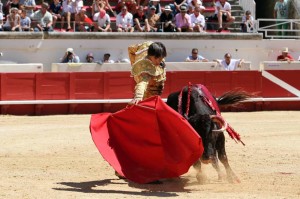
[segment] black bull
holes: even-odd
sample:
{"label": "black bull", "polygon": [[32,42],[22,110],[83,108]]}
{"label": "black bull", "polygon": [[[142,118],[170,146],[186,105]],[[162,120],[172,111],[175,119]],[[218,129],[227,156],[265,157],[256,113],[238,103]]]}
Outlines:
{"label": "black bull", "polygon": [[[225,137],[222,129],[220,131],[220,123],[212,118],[217,115],[216,109],[210,105],[213,100],[216,106],[232,106],[237,104],[244,100],[248,99],[252,95],[240,90],[235,90],[227,92],[217,99],[209,100],[206,93],[205,93],[202,85],[191,85],[183,88],[182,91],[175,92],[170,94],[167,99],[167,104],[186,118],[191,125],[197,132],[201,136],[204,148],[204,152],[201,158],[194,165],[197,171],[197,180],[203,184],[207,179],[205,175],[201,171],[201,162],[206,163],[212,162],[211,163],[218,173],[219,179],[223,177],[218,164],[218,159],[221,161],[225,168],[227,176],[228,182],[239,182],[238,177],[234,173],[229,164],[228,161],[225,149]],[[186,107],[188,103],[190,107]]]}

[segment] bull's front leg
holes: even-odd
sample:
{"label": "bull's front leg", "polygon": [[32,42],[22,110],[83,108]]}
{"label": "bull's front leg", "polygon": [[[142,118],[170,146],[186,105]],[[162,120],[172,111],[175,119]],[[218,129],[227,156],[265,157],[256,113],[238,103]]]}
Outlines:
{"label": "bull's front leg", "polygon": [[208,179],[206,175],[202,172],[201,167],[201,162],[199,158],[193,165],[193,166],[195,169],[197,173],[196,176],[197,181],[201,184],[203,184],[207,183]]}

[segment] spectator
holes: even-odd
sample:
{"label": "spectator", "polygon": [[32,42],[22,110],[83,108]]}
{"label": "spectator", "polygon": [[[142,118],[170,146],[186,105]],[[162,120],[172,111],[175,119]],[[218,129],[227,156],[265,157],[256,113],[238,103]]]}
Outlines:
{"label": "spectator", "polygon": [[95,63],[93,53],[92,54],[91,52],[87,54],[86,58],[86,62],[89,63]]}
{"label": "spectator", "polygon": [[25,9],[21,10],[21,15],[20,22],[21,30],[24,31],[32,31],[33,29],[31,27],[31,19],[28,17]]}
{"label": "spectator", "polygon": [[27,16],[31,18],[34,12],[34,10],[36,6],[35,0],[21,0],[20,3],[21,4],[21,8],[26,10]]}
{"label": "spectator", "polygon": [[214,19],[218,20],[219,26],[217,32],[221,32],[223,29],[223,22],[224,20],[227,24],[224,24],[224,29],[227,30],[228,22],[229,23],[235,21],[235,17],[231,16],[231,6],[229,2],[226,1],[228,0],[221,0],[215,3],[215,12]]}
{"label": "spectator", "polygon": [[143,1],[143,3],[141,3],[141,0],[137,0],[136,3],[138,8],[140,5],[144,5],[145,6],[148,1],[148,0]]}
{"label": "spectator", "polygon": [[176,32],[176,24],[175,26],[174,21],[175,19],[170,6],[168,5],[166,5],[164,9],[164,11],[160,16],[159,22],[160,22],[163,27],[162,26],[163,30],[161,31],[166,32]]}
{"label": "spectator", "polygon": [[[9,11],[10,9],[14,7],[18,9],[18,11],[21,7],[21,5],[19,1],[20,0],[9,0],[6,2],[5,9],[5,10]],[[1,4],[3,5],[2,2]],[[7,11],[6,13],[8,14]]]}
{"label": "spectator", "polygon": [[253,32],[254,19],[251,15],[251,13],[248,9],[245,13],[246,14],[242,17],[241,30],[243,32]]}
{"label": "spectator", "polygon": [[187,0],[187,4],[189,8],[190,7],[192,10],[193,12],[195,8],[196,7],[198,7],[202,6],[202,1],[200,0]]}
{"label": "spectator", "polygon": [[126,6],[125,5],[122,9],[122,10],[117,16],[116,21],[117,31],[120,32],[132,32],[134,31],[133,24],[133,15],[129,12],[128,11]]}
{"label": "spectator", "polygon": [[159,17],[161,15],[162,11],[161,12],[161,7],[160,0],[149,0],[148,6],[147,6],[148,8],[147,13],[148,17],[152,12],[151,10],[154,6],[155,8],[155,15],[156,13]]}
{"label": "spectator", "polygon": [[208,62],[209,60],[198,54],[198,50],[197,48],[193,48],[192,51],[192,55],[188,56],[185,61],[188,62]]}
{"label": "spectator", "polygon": [[150,32],[157,32],[158,30],[159,15],[157,14],[156,13],[156,8],[157,7],[153,6],[150,8],[150,12],[147,18],[149,24],[150,30]]}
{"label": "spectator", "polygon": [[293,57],[289,54],[289,51],[287,47],[284,47],[282,50],[282,54],[277,57],[277,61],[286,61],[290,63],[291,61],[295,61]]}
{"label": "spectator", "polygon": [[194,8],[191,6],[187,6],[187,14],[190,15],[194,13]]}
{"label": "spectator", "polygon": [[148,20],[144,12],[144,8],[143,6],[139,6],[137,11],[138,12],[133,15],[133,17],[134,27],[136,31],[141,32],[148,32],[150,31],[150,27],[148,21]]}
{"label": "spectator", "polygon": [[75,54],[73,48],[68,48],[65,53],[63,58],[62,59],[62,63],[79,63],[80,61],[79,57]]}
{"label": "spectator", "polygon": [[52,15],[53,19],[53,25],[52,25],[54,29],[56,26],[56,24],[57,20],[61,20],[62,16],[61,15],[62,9],[62,5],[60,1],[61,0],[53,0],[51,4],[50,5],[49,11]]}
{"label": "spectator", "polygon": [[180,13],[181,9],[180,11],[181,6],[186,6],[187,8],[187,4],[186,1],[188,0],[174,0],[174,4],[170,4],[171,8],[173,11],[173,15],[176,16],[176,14]]}
{"label": "spectator", "polygon": [[232,71],[237,69],[235,68],[241,68],[241,64],[245,61],[242,59],[232,59],[232,57],[230,53],[226,53],[224,56],[224,59],[220,61],[221,60],[213,60],[216,61],[224,70],[228,71]]}
{"label": "spectator", "polygon": [[187,13],[187,8],[184,4],[184,6],[181,6],[180,9],[181,10],[180,13],[176,14],[175,18],[177,31],[180,32],[191,32],[193,31],[191,22],[191,18],[190,17]]}
{"label": "spectator", "polygon": [[94,15],[93,20],[97,22],[95,30],[97,32],[112,32],[111,25],[111,21],[110,17],[106,12],[105,10],[101,8],[99,12],[98,12]]}
{"label": "spectator", "polygon": [[[286,30],[288,27],[288,23],[284,23],[284,19],[288,19],[288,9],[289,9],[288,5],[288,1],[286,0],[277,0],[274,7],[274,19],[278,19],[282,21],[277,21],[277,29],[284,30]],[[286,35],[286,32],[284,31],[278,31],[277,35]]]}
{"label": "spectator", "polygon": [[116,12],[114,11],[113,10],[111,6],[108,1],[109,0],[94,0],[92,6],[92,14],[91,12],[92,16],[93,16],[101,10],[105,10],[105,11],[109,10],[110,12],[114,14],[115,18],[116,16]]}
{"label": "spectator", "polygon": [[62,14],[61,23],[61,28],[64,28],[64,22],[66,18],[67,22],[67,27],[66,31],[69,31],[71,28],[71,20],[74,19],[75,19],[75,11],[73,9],[72,5],[72,1],[70,0],[63,0],[62,5],[63,10]]}
{"label": "spectator", "polygon": [[21,31],[20,24],[20,15],[18,13],[18,9],[15,7],[14,7],[10,9],[10,13],[11,14],[7,15],[6,23],[3,26],[3,30],[6,31]]}
{"label": "spectator", "polygon": [[53,31],[53,26],[52,28],[53,21],[52,14],[46,10],[50,7],[49,6],[48,3],[44,2],[45,3],[42,3],[40,10],[39,10],[35,12],[34,13],[32,17],[33,20],[37,21],[37,23],[34,29],[35,32],[44,31],[49,31],[47,32]]}
{"label": "spectator", "polygon": [[3,31],[3,14],[4,13],[0,12],[0,31]]}
{"label": "spectator", "polygon": [[137,5],[135,0],[118,0],[118,2],[115,9],[118,14],[122,12],[123,7],[126,6],[127,11],[132,14],[135,14],[136,13],[136,9]]}
{"label": "spectator", "polygon": [[0,13],[4,14],[3,13],[3,2],[2,4],[1,0],[0,1]]}
{"label": "spectator", "polygon": [[114,61],[110,59],[110,55],[111,56],[109,53],[105,53],[103,56],[103,58],[102,62],[105,63],[114,63]]}
{"label": "spectator", "polygon": [[79,13],[81,9],[82,9],[84,5],[83,4],[83,0],[72,0],[73,4],[72,5],[74,11],[75,9],[75,13]]}
{"label": "spectator", "polygon": [[80,12],[75,15],[75,21],[76,23],[75,30],[79,32],[89,32],[94,31],[93,21],[86,15],[86,10],[85,8],[81,8]]}
{"label": "spectator", "polygon": [[205,20],[204,16],[200,13],[201,9],[199,6],[196,6],[194,10],[194,13],[190,15],[192,26],[194,32],[204,32],[205,24]]}

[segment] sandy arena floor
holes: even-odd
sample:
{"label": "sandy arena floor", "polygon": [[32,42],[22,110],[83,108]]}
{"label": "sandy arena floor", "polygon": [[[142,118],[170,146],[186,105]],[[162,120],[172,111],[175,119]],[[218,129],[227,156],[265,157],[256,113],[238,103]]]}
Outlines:
{"label": "sandy arena floor", "polygon": [[241,198],[274,199],[278,198],[283,199],[300,198],[300,111],[295,112],[261,112],[239,113],[224,113],[225,119],[241,134],[246,146],[237,144],[227,136],[227,153],[232,167],[241,180],[241,184],[231,184],[226,181],[218,181],[216,173],[209,164],[203,168],[211,181],[207,184],[203,185],[198,184],[195,177],[195,171],[192,167],[189,172],[180,178],[164,180],[162,184],[152,184],[142,185],[117,179],[113,170],[98,152],[91,138],[89,131],[89,125],[90,115],[42,116],[37,117],[21,116],[0,116],[0,198],[6,199],[45,198],[152,198],[164,197],[185,198],[203,198],[234,199]]}

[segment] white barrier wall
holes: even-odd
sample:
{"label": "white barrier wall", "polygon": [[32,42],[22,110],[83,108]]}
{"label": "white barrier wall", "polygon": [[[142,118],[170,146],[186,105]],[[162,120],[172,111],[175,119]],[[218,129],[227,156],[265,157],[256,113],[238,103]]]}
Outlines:
{"label": "white barrier wall", "polygon": [[261,70],[300,70],[300,61],[296,61],[292,62],[289,63],[285,61],[265,61],[261,63]]}
{"label": "white barrier wall", "polygon": [[[132,66],[128,63],[106,63],[102,64],[92,63],[52,63],[51,67],[51,71],[54,72],[103,72],[110,71],[108,72],[119,71],[117,72],[126,71],[130,71],[131,67]],[[168,71],[220,71],[224,70],[220,65],[215,62],[166,62],[167,70]],[[251,68],[251,63],[249,62],[243,62],[241,68],[236,69],[239,70],[250,70]]]}
{"label": "white barrier wall", "polygon": [[27,64],[0,64],[0,72],[7,73],[13,72],[11,73],[18,72],[42,72],[44,71],[42,63],[29,63]]}

